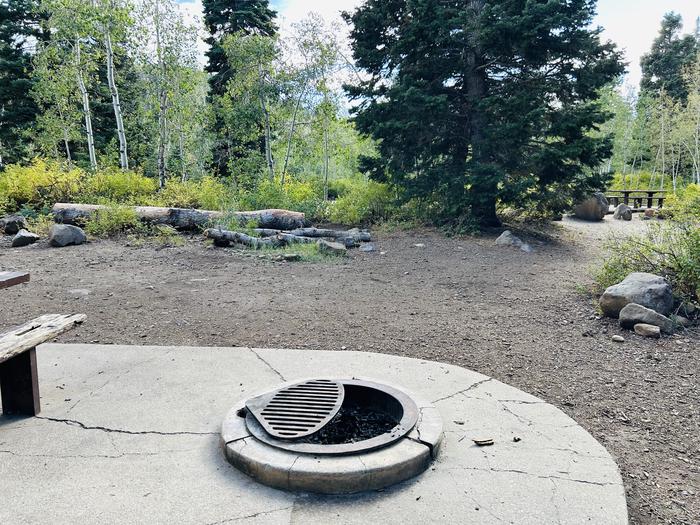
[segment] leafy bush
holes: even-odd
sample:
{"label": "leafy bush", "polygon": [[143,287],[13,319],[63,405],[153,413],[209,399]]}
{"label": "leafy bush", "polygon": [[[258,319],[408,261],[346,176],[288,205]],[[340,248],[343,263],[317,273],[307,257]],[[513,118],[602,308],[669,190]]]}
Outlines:
{"label": "leafy bush", "polygon": [[0,195],[4,195],[5,201],[4,206],[10,211],[15,210],[23,206],[29,206],[35,209],[42,209],[51,207],[57,202],[71,201],[79,193],[85,174],[80,168],[68,168],[56,162],[34,159],[29,166],[9,165],[0,175]]}
{"label": "leafy bush", "polygon": [[241,192],[240,201],[241,209],[248,210],[274,208],[280,208],[303,212],[311,219],[319,217],[319,211],[322,205],[322,189],[317,181],[302,181],[288,178],[283,186],[279,181],[262,180],[254,189]]}
{"label": "leafy bush", "polygon": [[121,234],[145,232],[145,228],[135,211],[129,207],[116,205],[103,208],[95,212],[85,224],[85,231],[89,234],[98,237],[107,237]]}
{"label": "leafy bush", "polygon": [[601,291],[606,288],[623,280],[631,272],[647,272],[665,277],[671,284],[675,293],[682,299],[697,302],[700,298],[700,229],[696,221],[674,221],[676,220],[650,224],[647,234],[632,236],[625,239],[612,239],[607,246],[609,254],[596,276],[596,281]]}
{"label": "leafy bush", "polygon": [[30,231],[44,238],[48,236],[51,228],[55,223],[52,215],[41,215],[35,214],[31,216],[26,215],[29,228]]}
{"label": "leafy bush", "polygon": [[670,217],[677,220],[694,221],[700,221],[700,185],[696,184],[690,184],[676,195],[671,195],[666,199],[665,206],[662,211],[664,216]]}
{"label": "leafy bush", "polygon": [[149,200],[150,204],[161,206],[217,210],[236,209],[236,203],[232,191],[223,182],[209,176],[196,180],[188,180],[184,182],[173,180],[168,181],[163,189]]}
{"label": "leafy bush", "polygon": [[125,172],[115,168],[110,168],[85,177],[84,186],[79,197],[80,201],[86,203],[109,202],[129,204],[139,204],[146,198],[151,196],[156,192],[158,185],[156,180],[145,176],[139,173],[130,171]]}
{"label": "leafy bush", "polygon": [[341,182],[337,180],[336,187],[340,192],[338,198],[330,204],[329,213],[330,220],[337,223],[353,225],[372,222],[387,218],[392,208],[393,197],[387,185],[374,181],[346,179]]}

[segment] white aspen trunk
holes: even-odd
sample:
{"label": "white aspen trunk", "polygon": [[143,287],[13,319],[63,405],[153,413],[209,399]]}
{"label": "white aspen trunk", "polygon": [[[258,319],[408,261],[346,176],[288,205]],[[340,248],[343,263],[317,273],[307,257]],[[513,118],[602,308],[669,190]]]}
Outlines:
{"label": "white aspen trunk", "polygon": [[63,128],[63,138],[66,155],[68,163],[72,163],[72,158],[69,143],[69,137],[68,132],[66,128]]}
{"label": "white aspen trunk", "polygon": [[183,142],[184,142],[182,130],[180,128],[179,133],[179,154],[181,166],[181,180],[183,183],[187,180],[187,176],[185,164],[184,151],[184,146]]}
{"label": "white aspen trunk", "polygon": [[77,72],[77,79],[78,85],[81,95],[85,122],[88,150],[91,168],[92,170],[96,170],[97,166],[96,156],[94,142],[94,137],[92,125],[89,99],[89,95],[86,87],[84,81],[81,64],[81,52],[80,41],[76,37],[76,44],[75,48]]}
{"label": "white aspen trunk", "polygon": [[128,170],[129,166],[127,150],[127,143],[123,121],[123,117],[118,90],[116,83],[115,77],[114,56],[111,38],[108,28],[105,32],[105,43],[107,59],[107,76],[117,128],[117,133],[119,142],[120,160],[120,165],[122,170]]}
{"label": "white aspen trunk", "polygon": [[328,201],[328,191],[329,169],[329,129],[328,118],[326,115],[325,119],[324,134],[324,201]]}
{"label": "white aspen trunk", "polygon": [[270,114],[265,102],[264,89],[264,82],[262,64],[258,63],[259,75],[259,97],[261,109],[263,112],[265,123],[265,134],[264,138],[265,144],[265,151],[266,161],[269,173],[269,178],[270,182],[274,182],[274,162],[271,147],[271,131]]}
{"label": "white aspen trunk", "polygon": [[294,110],[288,138],[286,151],[284,163],[282,172],[281,177],[281,181],[282,185],[284,185],[286,174],[288,167],[289,160],[291,155],[291,148],[292,142],[296,127],[298,111],[300,107],[301,101],[306,91],[306,84],[304,87],[297,100]]}
{"label": "white aspen trunk", "polygon": [[166,182],[166,168],[165,155],[167,136],[167,123],[166,119],[167,103],[167,92],[165,87],[166,75],[166,67],[164,62],[161,41],[161,33],[160,2],[156,1],[155,27],[156,31],[156,48],[159,71],[160,71],[159,86],[159,130],[158,153],[157,161],[159,181],[159,187],[164,189]]}

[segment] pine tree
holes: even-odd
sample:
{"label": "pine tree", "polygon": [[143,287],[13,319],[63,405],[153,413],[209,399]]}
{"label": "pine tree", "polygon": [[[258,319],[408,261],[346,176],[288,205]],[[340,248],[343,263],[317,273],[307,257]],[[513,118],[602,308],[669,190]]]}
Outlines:
{"label": "pine tree", "polygon": [[696,27],[696,34],[680,35],[683,25],[682,17],[678,14],[671,12],[665,15],[661,23],[659,34],[653,43],[650,52],[642,57],[641,62],[642,72],[641,89],[657,96],[662,90],[674,99],[683,102],[687,99],[688,93],[684,80],[684,70],[695,62],[697,55],[700,51],[700,33]]}
{"label": "pine tree", "polygon": [[511,203],[562,201],[583,180],[588,168],[599,165],[611,151],[609,137],[594,138],[591,131],[608,118],[597,102],[599,89],[623,73],[623,65],[613,43],[600,43],[600,30],[589,27],[595,12],[595,0],[546,1],[541,0],[369,0],[345,19],[352,23],[351,43],[357,66],[366,72],[363,81],[347,87],[350,97],[357,102],[356,121],[360,130],[377,138],[384,166],[374,168],[401,189],[406,199],[415,199],[447,221],[471,216],[482,226],[497,225],[496,202]]}
{"label": "pine tree", "polygon": [[45,40],[45,34],[40,25],[42,18],[36,0],[3,0],[0,5],[0,168],[4,164],[16,162],[22,159],[27,153],[27,145],[25,141],[25,135],[33,123],[39,110],[31,95],[32,80],[31,75],[31,49],[35,46],[37,41]]}
{"label": "pine tree", "polygon": [[[211,90],[210,97],[215,109],[214,130],[217,136],[213,148],[213,163],[215,171],[222,177],[230,174],[229,164],[233,149],[240,149],[240,145],[232,144],[232,139],[226,131],[226,126],[221,111],[217,111],[219,100],[226,92],[227,84],[234,74],[230,69],[222,44],[225,37],[236,33],[255,34],[262,36],[273,36],[277,30],[274,20],[276,13],[270,9],[268,0],[203,0],[204,22],[210,35],[206,40],[210,47],[206,54],[208,60],[206,71],[210,74],[209,81]],[[263,148],[264,140],[262,136],[256,141],[245,145],[246,148]]]}

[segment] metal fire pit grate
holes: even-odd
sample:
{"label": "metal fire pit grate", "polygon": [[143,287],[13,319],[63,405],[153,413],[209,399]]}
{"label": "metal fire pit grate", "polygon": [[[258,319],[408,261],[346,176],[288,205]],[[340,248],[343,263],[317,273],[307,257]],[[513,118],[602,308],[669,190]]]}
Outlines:
{"label": "metal fire pit grate", "polygon": [[[248,430],[259,440],[275,447],[291,451],[312,454],[342,455],[377,449],[392,444],[410,432],[417,423],[419,412],[415,402],[403,392],[387,385],[356,379],[346,380],[314,379],[279,389],[248,400],[246,404],[247,411],[239,415],[245,418]],[[376,425],[377,434],[356,431],[355,425],[372,425],[371,419],[374,414],[383,416],[382,424]],[[318,439],[325,434],[332,435],[332,440]],[[358,434],[366,437],[354,437]]]}
{"label": "metal fire pit grate", "polygon": [[345,390],[341,383],[323,379],[317,379],[300,383],[250,399],[246,403],[246,408],[252,413],[268,434],[275,438],[282,439],[296,439],[305,437],[315,433],[327,424],[338,412],[344,400]]}

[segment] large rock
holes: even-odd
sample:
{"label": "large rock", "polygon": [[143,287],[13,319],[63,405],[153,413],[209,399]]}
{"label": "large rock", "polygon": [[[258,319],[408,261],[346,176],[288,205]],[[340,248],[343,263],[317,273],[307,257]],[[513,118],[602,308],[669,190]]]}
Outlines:
{"label": "large rock", "polygon": [[597,192],[590,197],[577,204],[574,208],[574,214],[577,218],[589,221],[601,221],[609,211],[609,204],[603,193]]}
{"label": "large rock", "polygon": [[16,235],[13,239],[11,245],[13,247],[23,247],[37,242],[40,238],[39,236],[24,229],[21,229]]}
{"label": "large rock", "polygon": [[619,204],[615,209],[613,214],[613,218],[617,220],[621,220],[630,221],[632,220],[632,208],[625,204]]}
{"label": "large rock", "polygon": [[347,250],[346,246],[340,243],[323,240],[319,240],[317,243],[320,252],[335,255],[347,255]]}
{"label": "large rock", "polygon": [[27,223],[25,217],[21,215],[11,215],[0,219],[0,230],[4,231],[5,234],[10,235],[15,235],[22,229],[27,228]]}
{"label": "large rock", "polygon": [[663,315],[667,315],[672,311],[673,303],[673,297],[670,284],[663,278],[653,274],[637,272],[630,274],[621,282],[606,289],[600,299],[600,307],[606,316],[616,318],[624,306],[630,303],[635,303],[651,309]]}
{"label": "large rock", "polygon": [[49,242],[52,247],[64,247],[70,245],[79,245],[87,242],[87,238],[84,232],[81,228],[75,226],[62,224],[56,224],[52,226],[49,237]]}
{"label": "large rock", "polygon": [[516,247],[524,251],[529,253],[533,251],[530,245],[526,243],[516,236],[510,231],[506,229],[495,241],[496,245]]}
{"label": "large rock", "polygon": [[623,328],[632,329],[638,324],[644,324],[656,326],[660,328],[662,332],[669,334],[673,333],[674,329],[674,324],[669,318],[639,304],[631,303],[625,306],[619,313],[619,323]]}

